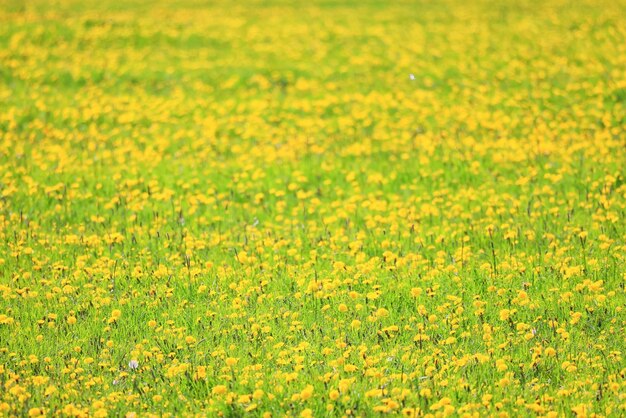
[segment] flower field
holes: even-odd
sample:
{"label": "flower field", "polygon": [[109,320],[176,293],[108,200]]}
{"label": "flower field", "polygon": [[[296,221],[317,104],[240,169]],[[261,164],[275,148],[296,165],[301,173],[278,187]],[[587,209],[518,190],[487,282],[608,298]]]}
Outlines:
{"label": "flower field", "polygon": [[626,415],[626,6],[623,0],[418,1],[330,0],[297,3],[284,0],[228,1],[0,0],[0,416],[217,416],[304,417],[381,416],[622,416]]}

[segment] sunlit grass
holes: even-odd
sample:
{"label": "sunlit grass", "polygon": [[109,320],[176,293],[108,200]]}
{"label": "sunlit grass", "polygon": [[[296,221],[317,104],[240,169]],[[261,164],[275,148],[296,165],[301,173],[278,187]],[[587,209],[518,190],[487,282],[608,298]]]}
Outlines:
{"label": "sunlit grass", "polygon": [[248,2],[26,2],[0,0],[0,403],[0,415],[124,416],[145,415],[375,416],[384,413],[418,416],[617,416],[625,414],[626,194],[626,6],[622,1],[322,2],[295,4],[286,1]]}

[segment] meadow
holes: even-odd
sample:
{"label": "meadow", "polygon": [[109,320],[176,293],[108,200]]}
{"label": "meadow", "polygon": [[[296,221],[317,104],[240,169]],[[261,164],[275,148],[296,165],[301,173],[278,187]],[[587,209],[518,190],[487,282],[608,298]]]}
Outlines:
{"label": "meadow", "polygon": [[224,1],[0,0],[0,416],[223,416],[298,417],[389,416],[609,417],[626,415],[626,4],[623,0],[415,1]]}

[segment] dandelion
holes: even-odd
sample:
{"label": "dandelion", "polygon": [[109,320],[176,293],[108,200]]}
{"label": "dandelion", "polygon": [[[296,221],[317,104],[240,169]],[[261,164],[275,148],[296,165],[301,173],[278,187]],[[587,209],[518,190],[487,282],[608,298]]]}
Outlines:
{"label": "dandelion", "polygon": [[[266,7],[231,9],[227,2],[162,2],[159,7],[140,7],[130,1],[117,8],[104,0],[96,7],[59,1],[20,10],[1,6],[0,171],[0,416],[127,416],[152,415],[367,416],[378,414],[417,416],[619,415],[623,407],[626,253],[626,179],[624,173],[626,20],[621,1],[566,2],[550,0],[506,14],[505,24],[491,2],[452,2],[444,20],[440,4],[423,1],[418,11],[389,2],[362,2],[356,7],[326,7],[325,2],[307,2],[305,9],[265,0]],[[399,88],[396,70],[418,59],[420,65],[408,74],[410,88]]]}
{"label": "dandelion", "polygon": [[224,385],[217,385],[215,386],[214,386],[211,392],[214,395],[222,395],[227,393],[228,391],[227,387]]}

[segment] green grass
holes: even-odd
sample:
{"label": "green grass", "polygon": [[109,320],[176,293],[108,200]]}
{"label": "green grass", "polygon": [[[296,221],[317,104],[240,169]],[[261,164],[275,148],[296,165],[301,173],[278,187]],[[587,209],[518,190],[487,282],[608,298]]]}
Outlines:
{"label": "green grass", "polygon": [[620,416],[626,407],[624,355],[626,263],[625,105],[626,5],[621,2],[430,2],[326,1],[295,5],[286,1],[228,2],[0,1],[0,385],[0,416],[208,415],[337,416],[411,415]]}

